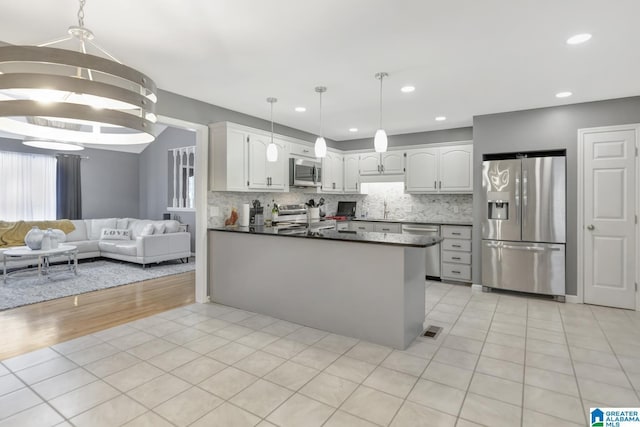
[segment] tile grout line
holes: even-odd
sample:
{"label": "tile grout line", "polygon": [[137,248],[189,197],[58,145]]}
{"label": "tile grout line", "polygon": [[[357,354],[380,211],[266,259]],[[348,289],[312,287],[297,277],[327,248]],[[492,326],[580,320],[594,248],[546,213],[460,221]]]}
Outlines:
{"label": "tile grout line", "polygon": [[529,304],[528,300],[526,305],[525,322],[524,351],[523,369],[522,375],[522,385],[521,408],[521,415],[520,426],[524,427],[524,421],[525,399],[526,380],[527,366],[527,347],[529,323]]}
{"label": "tile grout line", "polygon": [[[573,356],[572,356],[566,329],[565,326],[565,321],[564,317],[560,311],[560,316],[561,322],[563,329],[563,331],[567,345],[567,351],[568,351],[574,378],[575,379],[576,387],[578,393],[578,397],[580,401],[580,404],[582,408],[582,413],[583,421],[587,422],[587,418],[585,414],[586,410],[584,404],[584,399],[582,398],[582,394],[580,385],[579,385],[577,373],[575,369]],[[593,313],[589,307],[590,314],[593,316]]]}

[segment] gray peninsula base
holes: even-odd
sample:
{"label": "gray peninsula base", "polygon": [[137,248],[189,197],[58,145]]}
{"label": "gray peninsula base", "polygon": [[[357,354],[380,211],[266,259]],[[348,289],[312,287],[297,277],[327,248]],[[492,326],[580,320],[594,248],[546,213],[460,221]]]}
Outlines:
{"label": "gray peninsula base", "polygon": [[209,288],[211,301],[328,331],[404,350],[422,331],[425,312],[425,248],[374,243],[297,238],[287,238],[262,234],[240,233],[210,230],[209,235]]}

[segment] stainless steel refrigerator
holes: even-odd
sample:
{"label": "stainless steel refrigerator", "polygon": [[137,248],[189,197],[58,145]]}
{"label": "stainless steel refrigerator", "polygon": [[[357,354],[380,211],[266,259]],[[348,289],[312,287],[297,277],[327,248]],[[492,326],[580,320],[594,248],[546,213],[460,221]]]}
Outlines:
{"label": "stainless steel refrigerator", "polygon": [[483,179],[482,206],[483,212],[482,235],[482,285],[487,287],[558,296],[562,300],[565,294],[566,195],[566,158],[562,156],[526,157],[483,161]]}

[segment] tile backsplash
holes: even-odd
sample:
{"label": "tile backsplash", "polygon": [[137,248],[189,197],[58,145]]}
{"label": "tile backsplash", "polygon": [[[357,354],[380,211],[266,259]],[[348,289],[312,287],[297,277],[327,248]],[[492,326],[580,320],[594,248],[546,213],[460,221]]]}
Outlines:
{"label": "tile backsplash", "polygon": [[356,194],[342,195],[309,193],[296,188],[288,193],[260,193],[226,192],[212,191],[208,193],[208,227],[222,226],[234,206],[240,212],[242,204],[258,199],[263,206],[272,205],[273,201],[278,204],[298,204],[313,198],[317,203],[322,196],[325,200],[327,215],[332,215],[336,213],[338,201],[357,201],[357,207],[356,215],[360,217],[383,218],[384,204],[386,200],[389,219],[403,219],[411,221],[455,221],[472,222],[472,194],[419,195],[405,194],[403,182],[391,182],[389,183],[364,183],[362,187],[366,194]]}

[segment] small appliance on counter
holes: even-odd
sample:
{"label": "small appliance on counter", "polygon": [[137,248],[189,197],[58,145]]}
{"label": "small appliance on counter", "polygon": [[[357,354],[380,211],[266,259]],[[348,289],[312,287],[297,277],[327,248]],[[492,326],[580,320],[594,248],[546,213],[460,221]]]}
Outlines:
{"label": "small appliance on counter", "polygon": [[264,209],[261,205],[259,200],[253,200],[252,205],[253,206],[250,210],[249,221],[250,226],[264,226]]}
{"label": "small appliance on counter", "polygon": [[333,219],[337,221],[344,221],[353,219],[356,215],[356,201],[339,201],[336,213],[334,216],[328,216],[327,219]]}
{"label": "small appliance on counter", "polygon": [[305,204],[294,204],[292,205],[279,205],[278,216],[277,224],[288,223],[307,223],[307,208]]}

